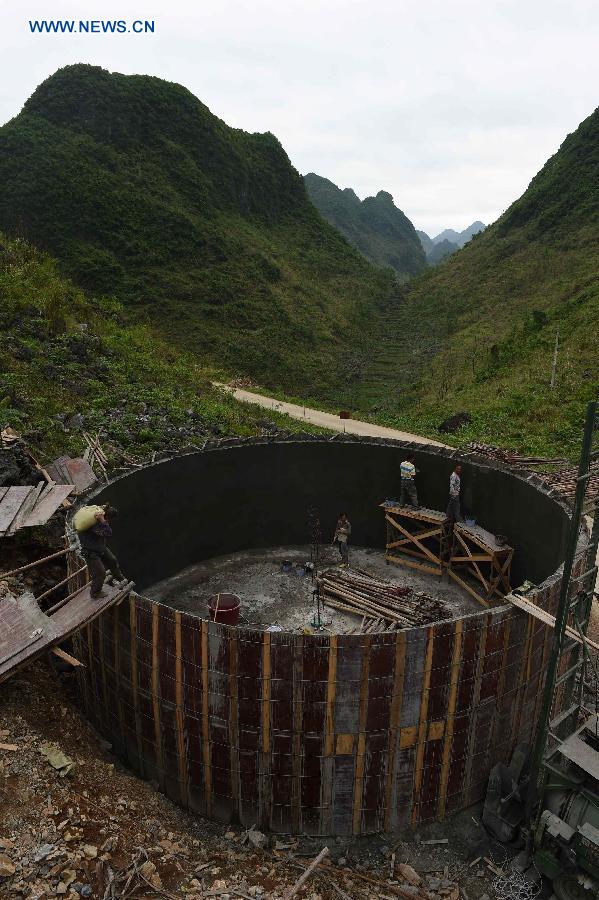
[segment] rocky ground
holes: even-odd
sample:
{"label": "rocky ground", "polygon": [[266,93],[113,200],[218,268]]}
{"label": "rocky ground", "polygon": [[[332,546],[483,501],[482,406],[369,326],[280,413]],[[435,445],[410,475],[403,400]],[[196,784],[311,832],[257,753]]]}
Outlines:
{"label": "rocky ground", "polygon": [[350,897],[362,899],[400,897],[422,900],[487,900],[496,896],[493,886],[507,853],[493,844],[479,824],[478,811],[469,810],[447,825],[436,824],[400,839],[387,836],[354,840],[288,839],[216,824],[184,812],[122,766],[77,710],[71,676],[58,673],[43,662],[18,673],[2,687],[0,697],[0,897],[26,897],[32,900],[103,898],[186,897],[191,900],[210,897],[273,900],[282,898],[325,844],[331,851],[297,895],[308,900]]}

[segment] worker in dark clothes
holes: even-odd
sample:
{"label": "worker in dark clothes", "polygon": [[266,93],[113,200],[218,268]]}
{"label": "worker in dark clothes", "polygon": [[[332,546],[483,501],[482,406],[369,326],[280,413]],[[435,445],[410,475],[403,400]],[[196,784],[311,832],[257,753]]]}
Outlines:
{"label": "worker in dark clothes", "polygon": [[337,521],[333,542],[337,544],[340,554],[343,566],[348,566],[348,539],[351,534],[351,525],[345,512],[341,512]]}
{"label": "worker in dark clothes", "polygon": [[449,489],[449,501],[447,509],[447,514],[452,524],[456,522],[462,521],[460,508],[461,474],[462,468],[460,464],[457,464],[450,476]]}
{"label": "worker in dark clothes", "polygon": [[78,534],[83,556],[86,562],[91,581],[90,595],[92,599],[102,599],[108,595],[103,589],[107,568],[109,568],[112,576],[118,584],[123,584],[126,580],[123,575],[116,557],[108,547],[106,542],[112,535],[110,520],[114,519],[117,514],[117,510],[108,504],[96,513],[96,524],[90,528]]}

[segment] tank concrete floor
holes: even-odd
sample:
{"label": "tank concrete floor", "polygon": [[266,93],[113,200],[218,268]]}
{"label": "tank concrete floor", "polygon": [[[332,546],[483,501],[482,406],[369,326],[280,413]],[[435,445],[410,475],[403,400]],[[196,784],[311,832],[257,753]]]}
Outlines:
{"label": "tank concrete floor", "polygon": [[[309,572],[302,574],[304,564],[310,560],[310,546],[285,546],[242,552],[214,558],[189,567],[169,578],[151,586],[144,594],[173,608],[207,618],[207,602],[213,594],[227,592],[237,594],[241,600],[240,624],[264,627],[275,625],[288,632],[301,632],[315,620],[316,606],[314,595],[315,583]],[[481,610],[481,606],[452,581],[386,562],[383,550],[350,546],[349,565],[381,580],[408,587],[443,601],[447,607],[447,618],[452,619]],[[360,626],[361,617],[335,610],[327,606],[320,618],[326,630],[335,633],[346,633]],[[321,547],[320,570],[339,565],[340,559],[337,549],[331,546]],[[290,572],[282,571],[285,560],[294,564]]]}

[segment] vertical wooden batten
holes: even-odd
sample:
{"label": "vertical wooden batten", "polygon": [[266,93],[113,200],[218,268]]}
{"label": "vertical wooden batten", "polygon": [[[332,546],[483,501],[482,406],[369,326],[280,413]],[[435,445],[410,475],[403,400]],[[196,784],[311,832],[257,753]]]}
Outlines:
{"label": "vertical wooden batten", "polygon": [[463,620],[457,620],[455,624],[449,691],[441,768],[437,817],[442,820],[445,815],[449,774],[453,737],[460,668],[461,663]]}
{"label": "vertical wooden batten", "polygon": [[521,662],[518,687],[516,693],[514,701],[514,713],[512,718],[510,746],[512,753],[517,744],[521,718],[523,700],[529,675],[532,640],[535,619],[531,616],[527,616],[527,622],[526,637],[521,658]]}
{"label": "vertical wooden batten", "polygon": [[113,659],[115,686],[115,701],[117,705],[117,712],[119,724],[121,745],[124,749],[126,746],[126,738],[124,725],[123,706],[121,699],[121,694],[119,688],[121,677],[121,658],[120,635],[120,605],[113,610]]}
{"label": "vertical wooden batten", "polygon": [[201,622],[201,659],[202,681],[202,734],[203,756],[204,782],[206,814],[209,818],[212,812],[212,783],[210,741],[209,682],[209,657],[208,634],[208,623],[205,619]]}
{"label": "vertical wooden batten", "polygon": [[370,652],[372,641],[371,636],[367,636],[363,639],[362,648],[362,655],[360,681],[359,714],[358,735],[355,768],[352,819],[352,829],[354,834],[360,833],[362,810],[366,748],[366,731],[368,704],[369,674]]}
{"label": "vertical wooden batten", "polygon": [[463,797],[466,802],[470,788],[472,777],[472,771],[473,753],[476,742],[476,734],[482,682],[485,662],[488,630],[491,614],[485,615],[481,632],[471,702],[471,712],[468,731],[467,746],[467,758],[462,787]]}
{"label": "vertical wooden batten", "polygon": [[159,618],[160,608],[158,604],[152,604],[152,656],[151,679],[152,708],[154,724],[154,739],[158,779],[161,789],[164,789],[164,783],[165,775],[162,742],[160,700],[160,672],[159,649]]}
{"label": "vertical wooden batten", "polygon": [[261,715],[261,762],[259,771],[260,783],[259,791],[261,818],[261,824],[266,828],[270,827],[272,811],[272,791],[270,758],[271,750],[271,635],[268,631],[262,635],[262,692]]}
{"label": "vertical wooden batten", "polygon": [[174,616],[175,628],[175,708],[178,778],[180,789],[180,798],[182,805],[187,806],[189,802],[187,757],[185,735],[184,697],[182,646],[182,619],[181,612],[176,611]]}
{"label": "vertical wooden batten", "polygon": [[138,686],[137,627],[137,603],[135,595],[129,594],[129,601],[130,629],[130,663],[132,695],[133,701],[137,744],[138,764],[140,774],[145,778],[145,767],[143,749],[141,718],[139,706]]}
{"label": "vertical wooden batten", "polygon": [[303,664],[303,635],[295,636],[293,647],[293,725],[292,748],[291,815],[294,833],[300,833],[302,821],[302,801],[301,788],[302,766],[302,734],[303,712],[302,692]]}
{"label": "vertical wooden batten", "polygon": [[322,765],[321,818],[321,827],[324,833],[330,832],[332,828],[333,780],[333,768],[335,748],[335,705],[337,689],[337,661],[338,639],[337,635],[330,635],[328,653],[327,691],[326,696],[324,748]]}
{"label": "vertical wooden batten", "polygon": [[238,670],[238,642],[236,629],[231,628],[229,638],[229,696],[230,700],[229,715],[229,732],[231,779],[231,795],[234,815],[239,816],[240,812],[240,781],[239,758],[239,707]]}
{"label": "vertical wooden batten", "polygon": [[427,725],[429,694],[434,642],[434,628],[430,626],[427,630],[427,644],[423,675],[422,689],[416,752],[416,757],[414,777],[414,799],[412,811],[412,824],[417,824],[423,775],[426,737],[427,737]]}
{"label": "vertical wooden batten", "polygon": [[405,654],[406,642],[405,631],[397,632],[395,650],[395,662],[393,694],[390,717],[389,737],[387,755],[387,767],[385,793],[384,830],[389,832],[393,825],[393,805],[396,758],[400,733],[401,711],[404,687],[405,665]]}

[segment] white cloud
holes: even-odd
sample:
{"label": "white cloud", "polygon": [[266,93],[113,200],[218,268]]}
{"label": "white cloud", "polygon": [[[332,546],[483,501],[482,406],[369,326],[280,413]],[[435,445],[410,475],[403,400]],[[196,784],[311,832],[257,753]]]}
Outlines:
{"label": "white cloud", "polygon": [[[501,0],[490,4],[476,0],[432,1],[418,6],[409,0],[210,0],[201,4],[187,0],[104,0],[100,3],[87,0],[3,0],[0,9],[0,122],[13,117],[39,82],[59,67],[74,62],[90,62],[112,70],[152,74],[183,83],[227,123],[250,130],[275,132],[300,172],[315,171],[343,186],[352,186],[361,197],[385,188],[417,226],[434,233],[445,227],[463,228],[476,218],[491,221],[519,195],[542,164],[597,103],[599,7],[594,0]],[[156,20],[155,35],[31,35],[27,23],[33,18],[135,18]]]}

